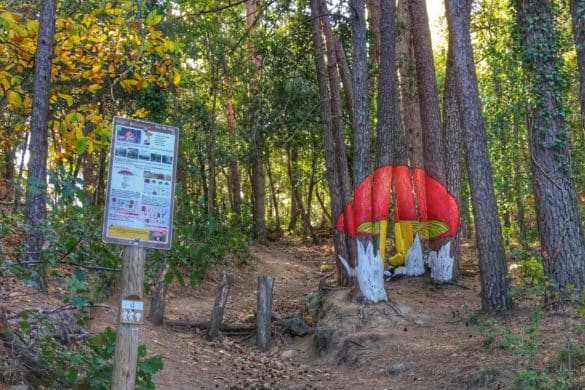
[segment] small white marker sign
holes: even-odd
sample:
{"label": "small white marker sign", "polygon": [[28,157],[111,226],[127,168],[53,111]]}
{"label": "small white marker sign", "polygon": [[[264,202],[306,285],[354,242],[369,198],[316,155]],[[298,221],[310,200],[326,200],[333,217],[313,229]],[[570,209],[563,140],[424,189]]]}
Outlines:
{"label": "small white marker sign", "polygon": [[121,305],[120,318],[120,322],[128,324],[141,324],[143,319],[143,312],[144,302],[137,300],[122,300]]}

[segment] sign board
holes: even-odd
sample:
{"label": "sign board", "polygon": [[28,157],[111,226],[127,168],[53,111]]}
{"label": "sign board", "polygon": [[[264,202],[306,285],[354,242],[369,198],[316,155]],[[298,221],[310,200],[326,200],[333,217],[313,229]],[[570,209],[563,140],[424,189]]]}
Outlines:
{"label": "sign board", "polygon": [[179,132],[177,128],[143,121],[114,117],[111,145],[106,204],[102,236],[104,242],[161,249],[170,249],[172,240],[172,230],[177,153]]}
{"label": "sign board", "polygon": [[122,300],[121,304],[120,317],[120,322],[128,324],[141,324],[143,321],[143,313],[144,305],[142,301],[136,300]]}

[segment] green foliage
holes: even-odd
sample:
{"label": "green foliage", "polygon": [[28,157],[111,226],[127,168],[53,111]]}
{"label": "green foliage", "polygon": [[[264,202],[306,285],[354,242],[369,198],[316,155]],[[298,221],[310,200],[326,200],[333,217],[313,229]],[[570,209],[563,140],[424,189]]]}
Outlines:
{"label": "green foliage", "polygon": [[[86,339],[84,344],[74,349],[66,347],[55,340],[52,336],[54,328],[51,322],[37,313],[25,311],[20,313],[18,323],[21,336],[30,342],[44,362],[75,389],[100,390],[110,389],[113,369],[112,360],[115,350],[116,332],[108,327],[103,331]],[[146,346],[140,345],[138,353],[139,357],[136,380],[136,389],[149,390],[156,388],[152,381],[152,376],[162,369],[162,359],[157,356],[146,358]]]}

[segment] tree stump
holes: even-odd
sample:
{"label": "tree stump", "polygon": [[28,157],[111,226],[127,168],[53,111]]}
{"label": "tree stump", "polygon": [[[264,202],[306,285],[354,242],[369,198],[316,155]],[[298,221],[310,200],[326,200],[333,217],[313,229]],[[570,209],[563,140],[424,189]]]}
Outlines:
{"label": "tree stump", "polygon": [[223,316],[228,297],[234,278],[232,274],[224,272],[216,292],[215,300],[211,316],[210,323],[207,334],[208,339],[214,339],[218,337]]}
{"label": "tree stump", "polygon": [[271,328],[272,306],[272,294],[274,278],[265,275],[258,277],[257,298],[257,316],[256,342],[257,346],[264,350],[269,348],[271,340]]}
{"label": "tree stump", "polygon": [[165,281],[165,275],[169,268],[168,261],[164,260],[158,267],[156,279],[156,284],[151,297],[150,310],[149,309],[148,319],[151,323],[158,326],[162,325],[165,309],[165,302],[166,298],[167,284]]}

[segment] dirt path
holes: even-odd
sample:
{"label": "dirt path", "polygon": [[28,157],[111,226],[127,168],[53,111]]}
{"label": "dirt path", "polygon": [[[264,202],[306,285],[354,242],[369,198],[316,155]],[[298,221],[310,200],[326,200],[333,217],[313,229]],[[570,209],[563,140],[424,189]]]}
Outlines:
{"label": "dirt path", "polygon": [[[142,338],[149,353],[162,356],[165,368],[153,378],[158,389],[378,389],[501,389],[509,387],[511,376],[521,367],[519,359],[503,348],[485,348],[484,339],[475,326],[466,326],[465,317],[480,307],[478,278],[463,278],[458,285],[434,286],[426,277],[391,280],[385,284],[391,302],[364,306],[347,299],[347,289],[333,289],[325,297],[322,314],[318,321],[315,335],[300,337],[277,336],[271,350],[261,353],[253,344],[253,339],[223,337],[222,341],[206,342],[198,331],[144,324]],[[273,310],[284,317],[299,310],[306,294],[317,290],[323,275],[319,270],[322,264],[332,259],[330,248],[278,245],[254,246],[251,251],[257,260],[250,266],[235,266],[219,267],[197,288],[172,288],[168,295],[166,316],[167,320],[183,320],[200,321],[209,319],[218,280],[223,271],[233,272],[235,279],[224,318],[224,324],[242,323],[254,312],[256,304],[256,281],[258,274],[275,276]],[[543,333],[558,334],[559,321],[551,314],[542,320]],[[94,322],[101,327],[114,325],[115,313],[101,311]],[[528,321],[529,311],[517,308],[515,317],[509,321],[511,326],[522,326]],[[543,352],[539,366],[544,368],[551,355]],[[320,345],[321,353],[317,351],[316,344]]]}

